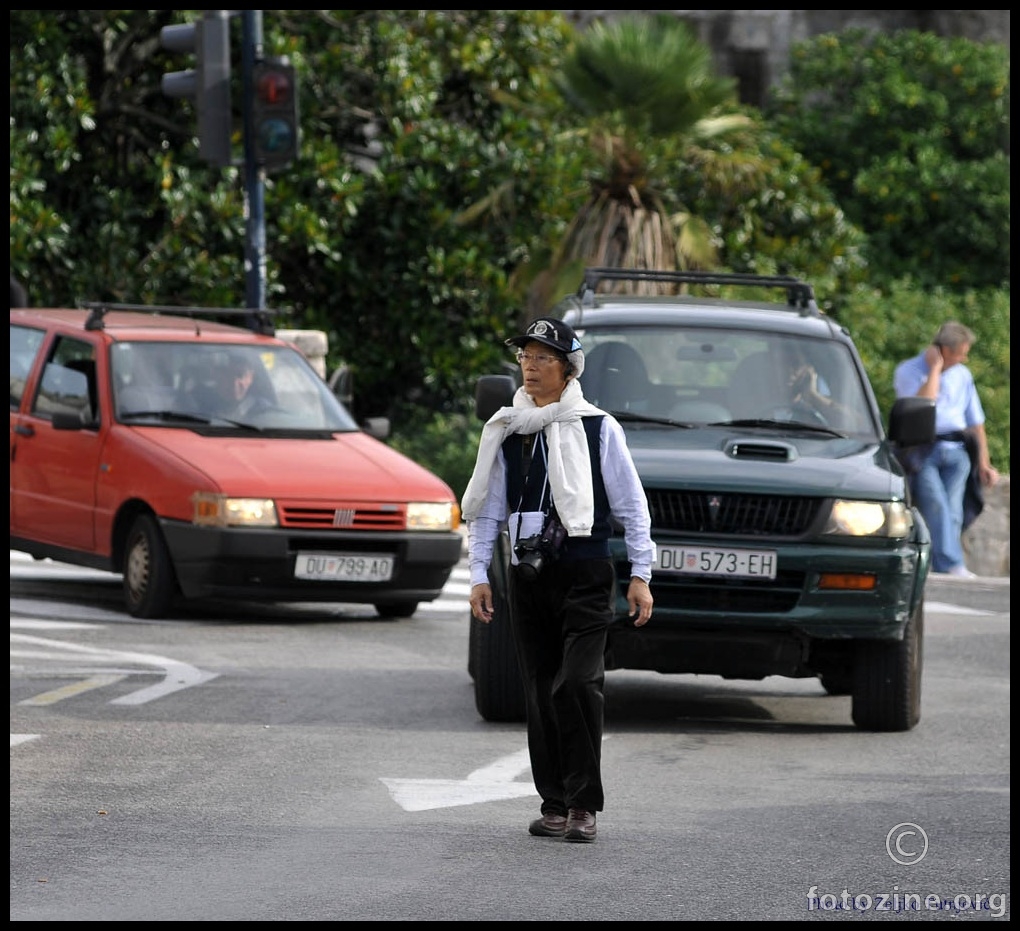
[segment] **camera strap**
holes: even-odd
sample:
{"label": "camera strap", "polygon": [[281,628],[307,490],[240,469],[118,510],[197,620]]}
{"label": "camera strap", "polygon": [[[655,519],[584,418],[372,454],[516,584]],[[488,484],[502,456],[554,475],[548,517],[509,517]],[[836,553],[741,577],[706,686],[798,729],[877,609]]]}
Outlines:
{"label": "camera strap", "polygon": [[[544,466],[544,478],[542,491],[537,509],[544,514],[543,527],[552,504],[549,483],[547,454],[544,435],[540,432],[525,438],[522,449],[523,487],[517,510],[519,516],[522,513],[534,451],[536,440],[541,453]],[[515,539],[511,542],[515,548],[521,536],[523,520],[517,520]]]}
{"label": "camera strap", "polygon": [[522,509],[527,490],[535,443],[533,439],[537,435],[537,444],[541,453],[544,467],[544,478],[542,491],[537,508],[547,514],[551,504],[551,493],[549,489],[549,478],[547,452],[544,434],[540,433],[526,437],[522,449],[522,461],[523,479],[521,496],[518,506],[518,512]]}

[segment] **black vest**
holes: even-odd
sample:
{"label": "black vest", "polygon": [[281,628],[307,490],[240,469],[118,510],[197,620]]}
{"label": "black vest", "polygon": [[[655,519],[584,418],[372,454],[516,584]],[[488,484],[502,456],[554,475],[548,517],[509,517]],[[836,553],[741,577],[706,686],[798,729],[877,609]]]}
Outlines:
{"label": "black vest", "polygon": [[[551,490],[546,482],[546,458],[538,444],[546,442],[542,433],[525,435],[513,433],[504,440],[502,447],[507,469],[507,503],[509,511],[549,511]],[[610,555],[608,541],[612,531],[609,519],[610,509],[600,466],[600,434],[603,416],[582,418],[588,444],[593,483],[594,519],[591,537],[568,537],[561,550],[560,558],[566,560],[606,558]],[[527,464],[528,470],[526,480],[524,469]]]}

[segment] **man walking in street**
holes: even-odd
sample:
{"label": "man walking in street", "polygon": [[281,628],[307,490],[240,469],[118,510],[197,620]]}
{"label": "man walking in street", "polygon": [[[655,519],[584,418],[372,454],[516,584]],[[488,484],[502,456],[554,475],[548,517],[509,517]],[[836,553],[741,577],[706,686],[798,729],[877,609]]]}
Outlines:
{"label": "man walking in street", "polygon": [[616,598],[616,575],[609,547],[610,515],[623,526],[631,573],[626,595],[634,626],[641,627],[651,618],[653,600],[649,587],[655,555],[647,501],[619,422],[584,399],[578,379],[584,367],[584,352],[574,330],[559,319],[539,318],[529,325],[525,334],[505,341],[516,349],[523,381],[511,404],[494,414],[483,429],[475,469],[464,496],[463,511],[468,527],[472,614],[486,624],[493,619],[493,595],[487,575],[497,536],[507,527],[513,552],[509,574],[509,611],[526,699],[529,749],[533,779],[541,801],[541,816],[529,825],[531,835],[591,843],[596,839],[596,814],[604,808],[601,757],[604,720],[605,645]]}

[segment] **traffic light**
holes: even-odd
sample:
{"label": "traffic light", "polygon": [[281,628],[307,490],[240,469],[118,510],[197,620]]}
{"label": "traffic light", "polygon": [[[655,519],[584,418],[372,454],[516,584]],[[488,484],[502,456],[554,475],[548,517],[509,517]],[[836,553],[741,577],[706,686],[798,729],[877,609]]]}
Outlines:
{"label": "traffic light", "polygon": [[195,69],[168,73],[162,75],[161,90],[169,97],[189,97],[194,100],[198,117],[199,152],[202,158],[216,166],[225,167],[232,164],[232,118],[230,84],[231,71],[229,21],[230,10],[209,10],[199,22],[162,27],[160,34],[161,45],[169,51],[193,53],[195,57]]}
{"label": "traffic light", "polygon": [[251,92],[252,112],[252,149],[256,163],[271,171],[287,165],[297,157],[300,139],[298,112],[298,92],[296,70],[284,59],[265,59],[256,63],[253,71]]}

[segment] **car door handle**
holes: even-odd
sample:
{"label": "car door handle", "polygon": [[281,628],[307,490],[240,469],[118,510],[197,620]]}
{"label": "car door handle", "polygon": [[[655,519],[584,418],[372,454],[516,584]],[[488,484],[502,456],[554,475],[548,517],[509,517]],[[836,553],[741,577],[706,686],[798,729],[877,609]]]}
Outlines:
{"label": "car door handle", "polygon": [[16,424],[13,431],[18,435],[29,437],[34,436],[34,428],[30,425]]}

